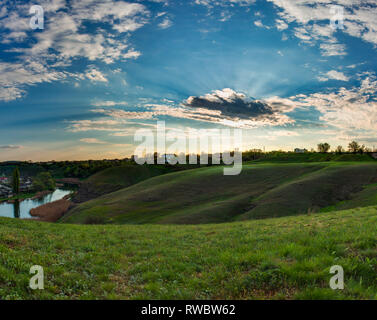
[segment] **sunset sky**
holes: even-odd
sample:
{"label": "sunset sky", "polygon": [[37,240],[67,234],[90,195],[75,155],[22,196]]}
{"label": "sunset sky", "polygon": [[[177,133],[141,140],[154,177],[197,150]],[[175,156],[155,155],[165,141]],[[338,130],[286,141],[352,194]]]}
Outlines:
{"label": "sunset sky", "polygon": [[[354,139],[370,147],[377,146],[377,4],[375,0],[156,0],[152,1],[58,0],[21,1],[5,0],[0,3],[0,160],[57,160],[119,158],[131,155],[135,149],[134,134],[137,129],[156,127],[157,120],[166,120],[166,128],[188,130],[192,128],[243,128],[243,149],[258,148],[292,150],[296,147],[315,148],[318,142],[328,142],[334,148],[338,145],[346,146]],[[44,29],[31,29],[29,9],[33,5],[40,5],[44,10]],[[334,4],[342,5],[344,13],[343,30],[331,9]],[[337,28],[330,26],[335,21]]]}

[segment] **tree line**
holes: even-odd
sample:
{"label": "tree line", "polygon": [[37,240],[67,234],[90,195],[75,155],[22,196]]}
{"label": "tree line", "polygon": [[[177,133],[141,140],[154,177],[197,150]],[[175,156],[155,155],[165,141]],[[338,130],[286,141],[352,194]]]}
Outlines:
{"label": "tree line", "polygon": [[[348,144],[348,152],[353,153],[353,154],[360,153],[360,154],[373,152],[374,150],[371,149],[366,147],[365,145],[360,145],[357,141],[353,141]],[[318,152],[322,153],[326,153],[330,151],[331,146],[326,142],[324,143],[318,143],[317,148]],[[339,145],[335,148],[334,152],[338,154],[341,154],[347,152],[343,147]]]}
{"label": "tree line", "polygon": [[[39,172],[33,179],[32,189],[29,191],[38,191],[53,190],[56,188],[56,184],[50,172]],[[21,179],[20,172],[18,167],[16,167],[13,171],[12,175],[12,179],[11,182],[13,194],[18,195],[20,192]]]}

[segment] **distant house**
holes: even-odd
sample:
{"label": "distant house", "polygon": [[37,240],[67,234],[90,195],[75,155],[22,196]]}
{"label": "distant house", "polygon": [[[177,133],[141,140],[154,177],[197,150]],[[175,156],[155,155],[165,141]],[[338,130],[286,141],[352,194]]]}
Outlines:
{"label": "distant house", "polygon": [[296,153],[303,153],[307,152],[307,149],[305,149],[295,148],[294,151]]}
{"label": "distant house", "polygon": [[5,185],[1,185],[0,183],[0,197],[8,197],[12,195],[12,189],[9,187]]}
{"label": "distant house", "polygon": [[8,178],[6,177],[0,177],[0,183],[8,183]]}
{"label": "distant house", "polygon": [[377,152],[374,152],[370,155],[374,158],[377,159]]}

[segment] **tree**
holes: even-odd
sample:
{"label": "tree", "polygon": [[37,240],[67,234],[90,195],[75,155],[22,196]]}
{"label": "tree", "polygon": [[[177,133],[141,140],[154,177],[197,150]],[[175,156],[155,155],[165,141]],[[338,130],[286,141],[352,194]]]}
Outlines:
{"label": "tree", "polygon": [[357,143],[359,142],[353,141],[350,144],[349,142],[348,148],[350,152],[355,153],[359,152],[361,148],[359,144]]}
{"label": "tree", "polygon": [[343,147],[342,146],[338,146],[335,151],[337,155],[338,154],[342,154],[344,151]]}
{"label": "tree", "polygon": [[33,183],[33,187],[35,191],[52,190],[54,190],[56,187],[55,182],[50,173],[51,172],[41,172],[35,177]]}
{"label": "tree", "polygon": [[365,145],[362,145],[359,149],[359,153],[362,154],[365,152],[366,152],[366,148]]}
{"label": "tree", "polygon": [[14,169],[12,177],[12,185],[14,195],[19,193],[20,183],[20,173],[18,168],[17,168],[15,169]]}
{"label": "tree", "polygon": [[322,153],[327,153],[330,149],[330,145],[327,143],[320,143],[316,146],[318,147],[318,151]]}

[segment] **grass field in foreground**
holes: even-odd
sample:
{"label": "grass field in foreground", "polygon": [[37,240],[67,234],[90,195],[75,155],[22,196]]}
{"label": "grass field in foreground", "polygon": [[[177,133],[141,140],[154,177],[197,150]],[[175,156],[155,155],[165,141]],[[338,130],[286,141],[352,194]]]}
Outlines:
{"label": "grass field in foreground", "polygon": [[[307,163],[264,163],[244,165],[240,175],[232,176],[224,176],[222,167],[209,167],[166,174],[148,179],[124,189],[105,195],[79,205],[64,216],[62,221],[69,223],[94,224],[136,224],[155,223],[192,224],[230,222],[232,221],[303,214],[316,211],[356,197],[367,186],[377,182],[377,162],[329,162]],[[373,197],[373,188],[371,192],[364,192],[350,208],[377,204],[377,197]]]}
{"label": "grass field in foreground", "polygon": [[[224,224],[187,226],[167,225],[98,225],[94,226],[54,224],[4,218],[0,218],[0,298],[5,299],[78,299],[103,298],[126,299],[231,299],[377,299],[377,206],[360,209],[271,219],[237,222]],[[329,270],[332,265],[342,265],[345,272],[345,288],[342,292],[329,289]],[[34,291],[28,288],[29,270],[32,265],[44,266],[45,278],[45,289]]]}

